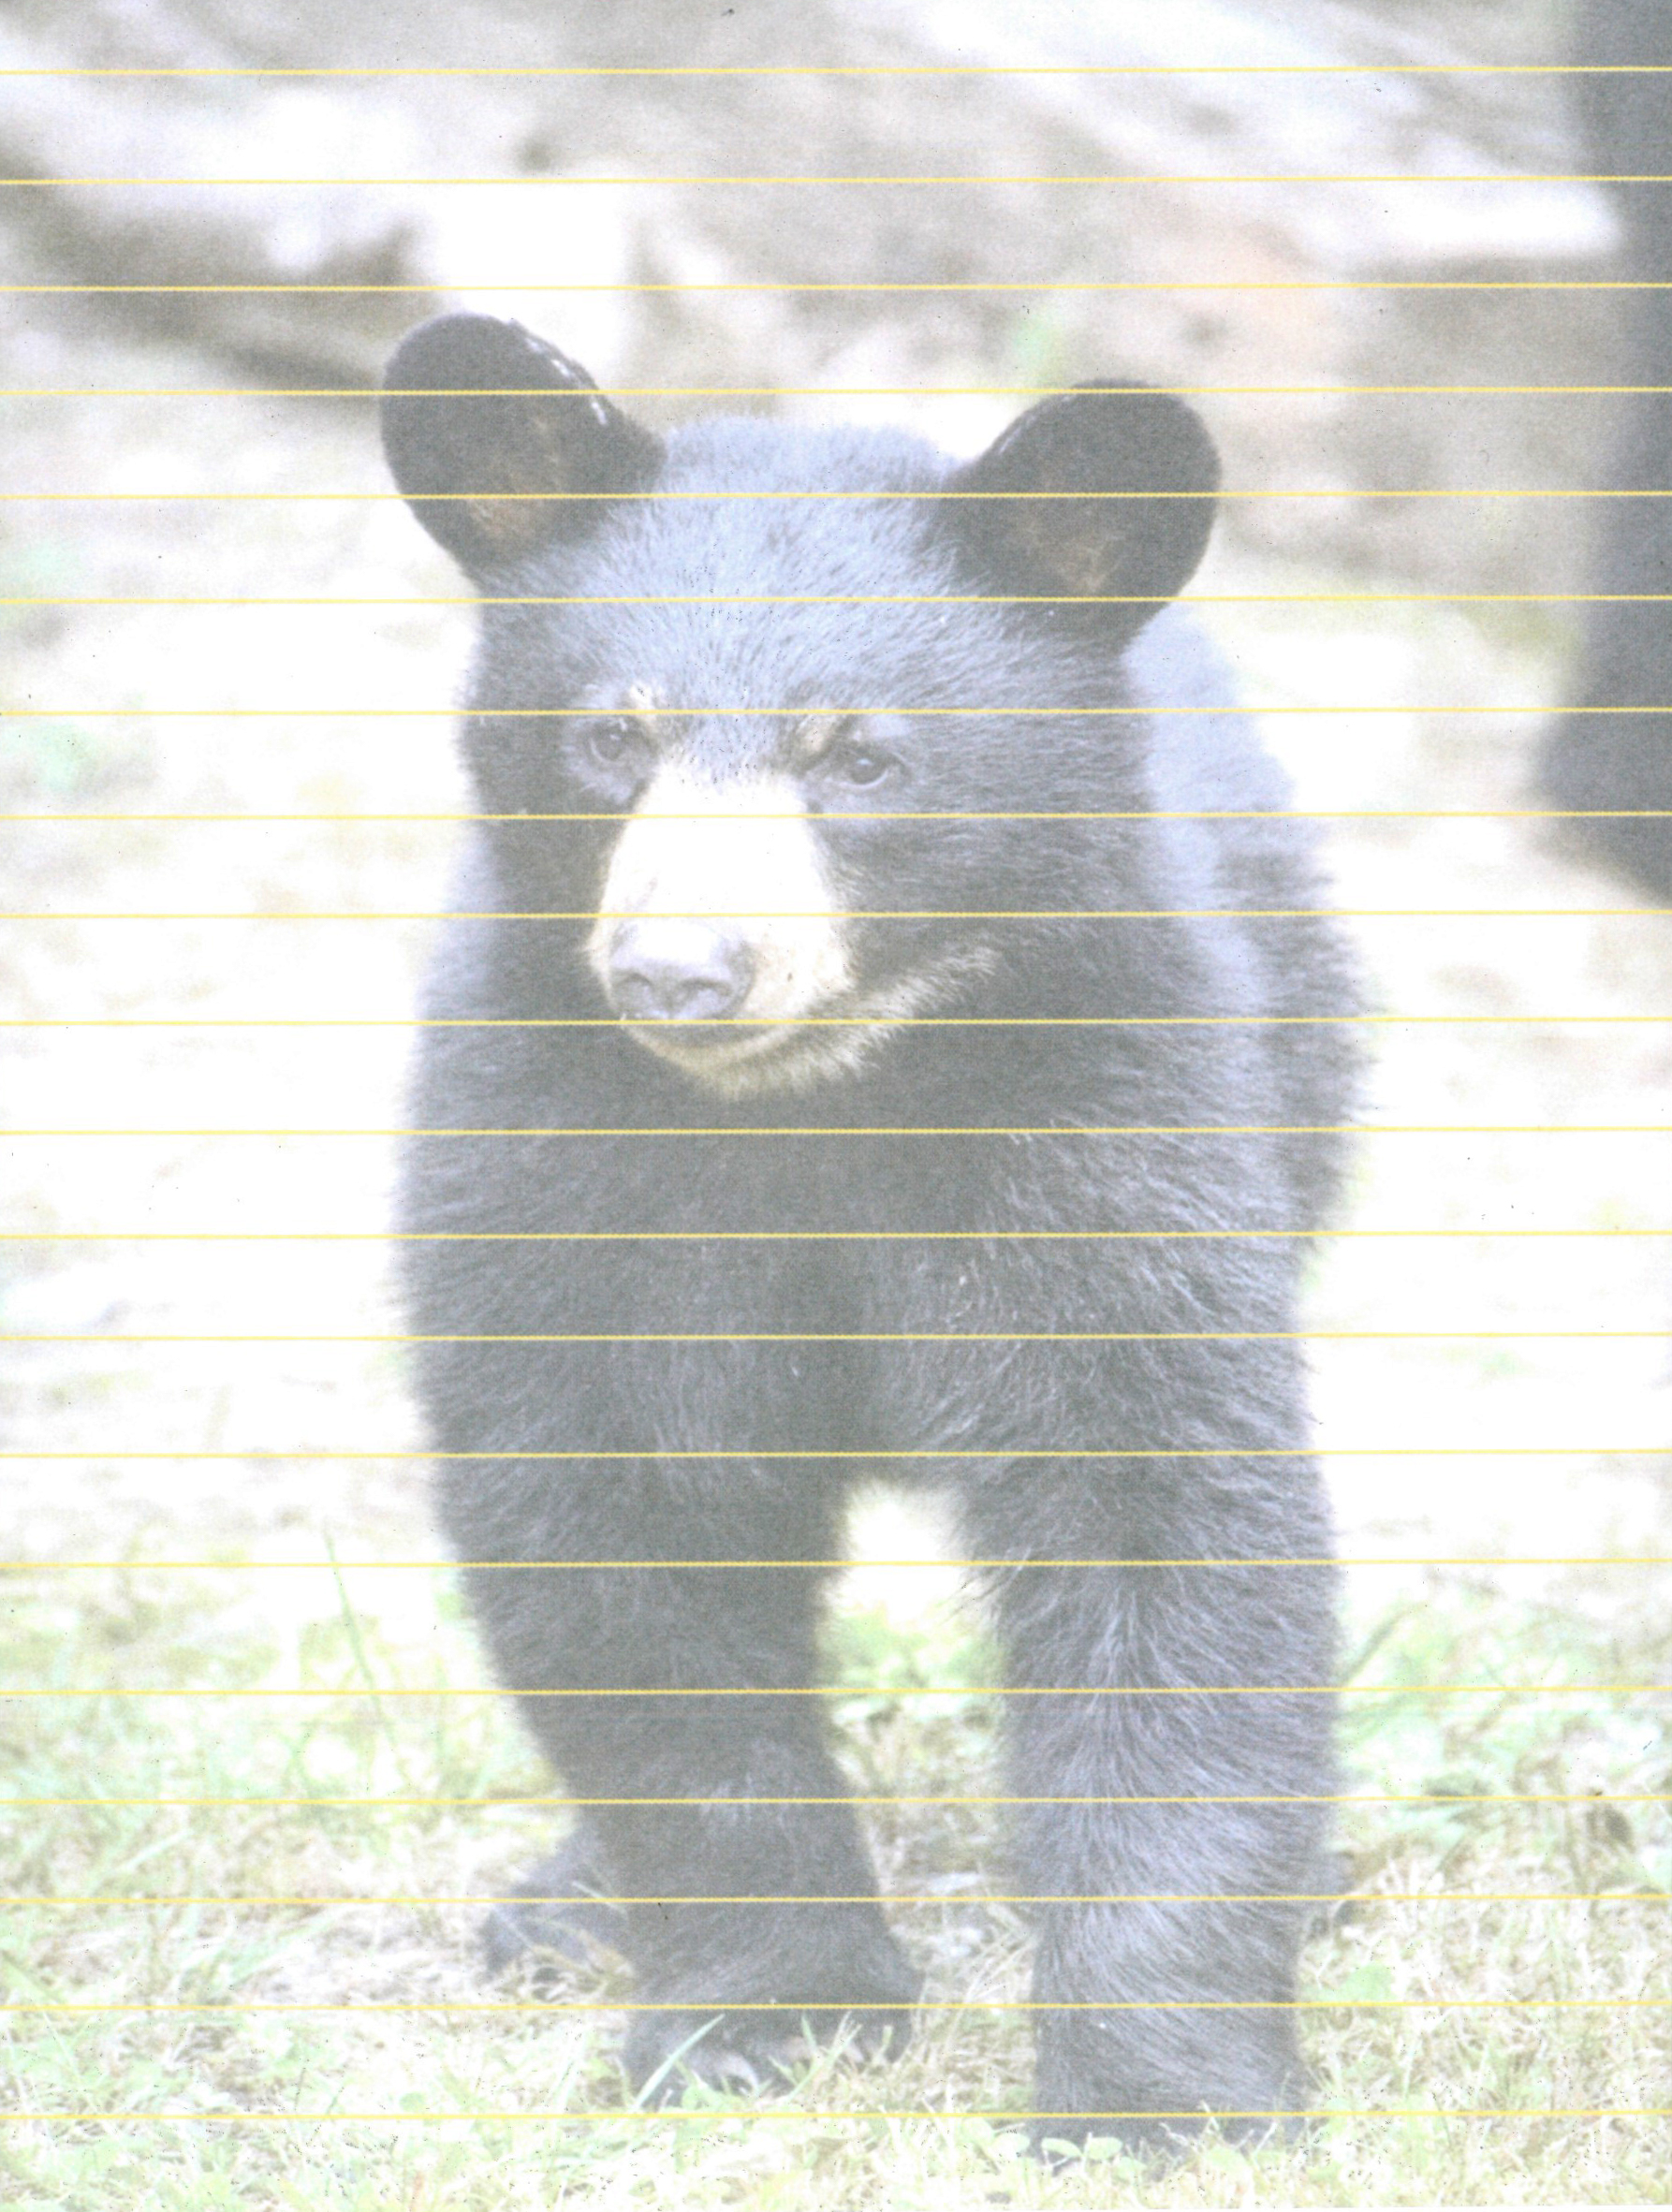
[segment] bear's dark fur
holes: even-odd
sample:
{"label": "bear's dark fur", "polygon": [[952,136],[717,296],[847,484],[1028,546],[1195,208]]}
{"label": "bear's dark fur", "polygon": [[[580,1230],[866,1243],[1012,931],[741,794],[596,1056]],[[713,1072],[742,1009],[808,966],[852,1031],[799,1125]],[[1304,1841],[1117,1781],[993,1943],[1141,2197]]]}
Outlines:
{"label": "bear's dark fur", "polygon": [[[1205,2111],[1263,2118],[1306,2104],[1291,2005],[1307,1897],[1326,1884],[1334,1654],[1328,1519],[1308,1443],[1296,1289],[1334,1189],[1350,1082],[1352,989],[1304,831],[1188,617],[1157,609],[1194,569],[1210,521],[1217,465],[1205,432],[1180,402],[1143,390],[1093,389],[1044,402],[963,468],[909,436],[710,419],[659,440],[627,421],[569,362],[514,326],[461,315],[419,328],[391,364],[385,439],[398,483],[486,600],[464,731],[479,820],[426,994],[403,1226],[467,1238],[408,1243],[407,1292],[448,1536],[464,1560],[552,1563],[464,1572],[498,1673],[585,1814],[530,1896],[605,1899],[500,1918],[491,1941],[611,1939],[638,1971],[626,2065],[638,2084],[682,2066],[760,2080],[802,2027],[903,2039],[917,1979],[887,1923],[814,1688],[819,1604],[858,1482],[945,1485],[969,1556],[983,1560],[1007,1666],[1016,1887],[1035,1898],[1039,2131],[1151,2141]],[[834,916],[762,919],[799,867],[828,887]],[[653,783],[707,819],[635,811]]]}
{"label": "bear's dark fur", "polygon": [[1613,195],[1624,237],[1619,277],[1641,288],[1626,294],[1619,383],[1645,388],[1615,402],[1617,430],[1607,479],[1621,490],[1667,495],[1601,502],[1591,589],[1621,596],[1590,606],[1577,705],[1553,729],[1542,754],[1540,781],[1545,802],[1578,813],[1577,836],[1599,855],[1636,877],[1659,901],[1672,901],[1672,188],[1651,181],[1672,168],[1672,76],[1653,72],[1672,68],[1672,15],[1663,0],[1590,0],[1577,14],[1576,61],[1605,72],[1577,81],[1587,168],[1598,175],[1652,180],[1618,184]]}

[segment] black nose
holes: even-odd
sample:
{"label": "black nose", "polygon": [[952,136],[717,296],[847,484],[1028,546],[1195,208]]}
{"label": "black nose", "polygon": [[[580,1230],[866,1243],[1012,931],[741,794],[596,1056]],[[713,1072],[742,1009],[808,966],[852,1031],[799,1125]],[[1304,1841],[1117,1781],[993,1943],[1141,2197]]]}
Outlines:
{"label": "black nose", "polygon": [[629,1018],[651,1020],[696,1020],[723,1018],[739,1011],[754,980],[755,961],[743,939],[706,922],[670,916],[627,922],[616,934],[609,962],[609,994],[618,1010]]}

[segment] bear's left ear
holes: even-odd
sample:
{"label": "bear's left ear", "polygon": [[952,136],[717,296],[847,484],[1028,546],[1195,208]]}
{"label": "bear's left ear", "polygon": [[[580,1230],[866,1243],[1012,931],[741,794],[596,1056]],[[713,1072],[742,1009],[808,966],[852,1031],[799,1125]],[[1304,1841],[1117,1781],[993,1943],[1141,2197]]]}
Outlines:
{"label": "bear's left ear", "polygon": [[1106,602],[1069,609],[1106,637],[1134,635],[1190,579],[1201,557],[1212,526],[1220,473],[1217,450],[1196,414],[1175,397],[1140,387],[1088,386],[1047,400],[1019,417],[983,455],[956,473],[946,489],[974,496],[949,502],[946,512],[968,559],[990,587],[1005,595]]}
{"label": "bear's left ear", "polygon": [[649,486],[662,462],[661,441],[603,398],[584,370],[520,325],[494,317],[462,312],[436,317],[407,333],[388,366],[382,403],[382,435],[390,471],[419,521],[474,579],[491,576],[545,543],[578,537],[596,522],[609,497]]}

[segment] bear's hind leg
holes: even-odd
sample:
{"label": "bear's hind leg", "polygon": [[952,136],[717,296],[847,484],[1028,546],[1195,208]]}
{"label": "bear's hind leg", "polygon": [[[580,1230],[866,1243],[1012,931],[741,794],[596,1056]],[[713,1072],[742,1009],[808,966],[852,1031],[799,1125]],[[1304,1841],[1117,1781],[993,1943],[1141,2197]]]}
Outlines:
{"label": "bear's hind leg", "polygon": [[[1154,1561],[1121,1567],[1019,1566],[997,1586],[1012,1681],[1042,1692],[1007,1698],[1019,1809],[1018,1863],[1035,1901],[1036,2139],[1114,2135],[1137,2149],[1173,2146],[1216,2116],[1227,2134],[1251,2136],[1283,2126],[1307,2104],[1295,2008],[1298,1946],[1331,1873],[1324,1847],[1335,1772],[1331,1751],[1332,1574],[1328,1566],[1236,1563],[1325,1556],[1328,1542],[1314,1472],[1304,1459],[1239,1463],[1204,1458],[1128,1461],[1099,1474],[1093,1498],[1082,1464],[1067,1463],[1056,1501],[1034,1490],[1026,1509],[1032,1525],[1051,1527],[1057,1557]],[[1026,1557],[1010,1497],[977,1537],[986,1557]]]}

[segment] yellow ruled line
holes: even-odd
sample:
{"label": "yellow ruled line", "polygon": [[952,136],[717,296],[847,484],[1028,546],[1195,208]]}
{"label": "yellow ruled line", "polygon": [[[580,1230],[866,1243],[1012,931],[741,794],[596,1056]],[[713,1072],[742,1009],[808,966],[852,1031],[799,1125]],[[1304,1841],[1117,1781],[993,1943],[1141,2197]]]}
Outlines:
{"label": "yellow ruled line", "polygon": [[[1352,1014],[1027,1017],[938,1017],[906,1016],[681,1018],[681,1030],[832,1028],[958,1030],[1237,1028],[1244,1027],[1406,1026],[1650,1026],[1672,1022],[1672,1014],[1429,1014],[1360,1012]],[[636,1025],[622,1017],[0,1017],[0,1030],[110,1030],[379,1029],[493,1031],[629,1030]]]}
{"label": "yellow ruled line", "polygon": [[[829,1125],[657,1125],[389,1126],[245,1127],[0,1126],[0,1138],[530,1138],[535,1139],[655,1138],[694,1139],[738,1138],[1024,1137],[1085,1138],[1150,1136],[1257,1135],[1605,1135],[1672,1134],[1672,1122],[1615,1124],[1563,1123],[1490,1124],[1366,1122],[1362,1124],[1254,1124]],[[1327,1236],[1371,1234],[1368,1230],[1334,1229],[1319,1232]]]}
{"label": "yellow ruled line", "polygon": [[[1502,487],[1413,487],[1262,488],[994,491],[946,489],[628,489],[601,495],[595,491],[433,491],[417,495],[427,505],[450,502],[558,505],[568,503],[594,505],[604,495],[612,504],[766,502],[977,502],[984,505],[1008,501],[1042,502],[1163,501],[1249,502],[1281,500],[1672,500],[1672,488]],[[266,503],[407,504],[407,494],[392,490],[223,490],[24,491],[0,491],[0,504]],[[510,395],[497,388],[459,396],[500,399]],[[575,388],[571,396],[597,396],[587,388]],[[541,393],[544,398],[566,396],[560,391]]]}
{"label": "yellow ruled line", "polygon": [[[1672,1793],[1597,1791],[1560,1793],[1360,1792],[1325,1795],[1283,1794],[959,1795],[750,1795],[750,1807],[815,1807],[899,1808],[1209,1805],[1579,1805],[1672,1804]],[[388,1795],[209,1795],[166,1796],[110,1795],[95,1796],[13,1795],[0,1799],[0,1811],[47,1809],[572,1809],[585,1808],[682,1808],[716,1806],[735,1810],[737,1795],[635,1796],[493,1793],[456,1795],[435,1794]]]}
{"label": "yellow ruled line", "polygon": [[1125,1698],[1386,1695],[1390,1696],[1485,1695],[1500,1698],[1536,1695],[1650,1697],[1672,1692],[1672,1683],[1413,1683],[1139,1685],[786,1685],[528,1687],[369,1685],[355,1681],[339,1687],[45,1686],[6,1685],[0,1692],[5,1699],[243,1700],[353,1700],[358,1698],[458,1699],[684,1699],[911,1697]]}
{"label": "yellow ruled line", "polygon": [[1006,295],[1446,293],[1630,293],[1672,290],[1672,280],[1610,279],[1120,280],[723,280],[638,282],[475,282],[461,276],[448,281],[368,282],[0,282],[0,296],[389,296],[425,299],[458,294],[641,295],[753,294],[799,295]]}
{"label": "yellow ruled line", "polygon": [[[875,807],[822,807],[820,820],[840,823],[1244,823],[1248,821],[1333,821],[1475,823],[1520,821],[1660,823],[1672,820],[1672,807],[892,807],[886,814]],[[78,807],[54,807],[51,812],[0,815],[7,823],[565,823],[800,821],[799,812],[682,812],[665,806],[652,812],[611,807],[574,807],[519,814],[483,814],[471,809],[444,812],[314,812],[310,814],[159,814],[155,812],[95,812]],[[0,721],[112,721],[118,714],[63,712],[12,714],[0,707]],[[1635,914],[1635,907],[1552,907],[1551,914]],[[1330,708],[1343,714],[1405,712],[1403,708]],[[158,719],[144,708],[121,709],[121,719]],[[494,710],[482,713],[481,721],[514,721],[521,716]],[[1335,914],[1359,910],[1301,906],[1298,914]],[[1445,909],[1400,907],[1390,912],[1449,912]],[[1547,912],[1543,909],[1489,909],[1461,912]],[[1256,906],[1256,914],[1282,914],[1290,910]],[[1658,706],[1642,710],[1648,715],[1672,711]],[[1225,907],[1210,907],[1209,914],[1225,914]],[[1017,721],[1038,719],[1030,711]],[[1503,712],[1533,712],[1509,707]],[[202,719],[220,719],[211,710]],[[317,719],[337,719],[327,710]]]}
{"label": "yellow ruled line", "polygon": [[742,1461],[990,1461],[1155,1459],[1160,1461],[1234,1458],[1666,1458],[1669,1446],[1664,1442],[1655,1444],[1401,1446],[1337,1446],[1318,1443],[1260,1447],[1233,1443],[1196,1447],[1063,1446],[990,1449],[965,1445],[913,1448],[689,1448],[645,1444],[632,1450],[521,1447],[456,1451],[435,1449],[201,1448],[132,1449],[118,1446],[0,1447],[0,1461],[123,1460],[171,1462],[496,1462],[513,1460],[535,1462]]}
{"label": "yellow ruled line", "polygon": [[[1672,818],[1672,809],[1533,809],[994,810],[841,810],[820,809],[822,821],[878,823],[1010,822],[1021,823],[1192,821],[1596,821],[1659,822]],[[528,827],[552,823],[618,823],[631,821],[767,822],[805,819],[801,811],[539,810],[518,813],[472,811],[391,812],[214,812],[95,811],[75,808],[0,813],[0,822],[66,826],[95,824],[512,824]],[[1630,908],[1469,909],[1348,909],[1319,906],[1296,909],[1135,910],[1140,919],[1190,912],[1215,918],[1242,914],[1259,917],[1292,918],[1319,914],[1633,915],[1665,910]],[[81,717],[73,711],[12,715],[0,708],[0,720],[114,719],[102,714]],[[87,916],[42,910],[19,919],[102,918],[98,912]],[[469,918],[454,909],[432,914],[403,911],[392,918]],[[272,909],[228,918],[293,918]],[[499,721],[526,718],[520,712],[491,711],[480,718]],[[214,918],[186,910],[159,918]],[[595,910],[575,911],[570,918],[597,919]],[[549,909],[527,918],[564,918]],[[1068,919],[1089,910],[1062,910]],[[370,910],[344,910],[358,919]],[[133,719],[153,719],[143,710],[135,710]],[[1350,714],[1382,710],[1340,710]],[[1656,715],[1672,710],[1645,710]]]}
{"label": "yellow ruled line", "polygon": [[[683,910],[656,907],[654,919],[782,919],[834,921],[1312,921],[1319,919],[1532,919],[1652,918],[1672,915],[1672,908],[1661,906],[1494,908],[1490,907],[1363,908],[1334,906],[1085,909],[928,910],[836,908],[792,910],[729,909],[716,906]],[[476,910],[461,908],[388,910],[376,909],[101,910],[49,909],[0,910],[0,921],[30,924],[110,922],[230,923],[454,922],[543,924],[638,919],[643,909]]]}
{"label": "yellow ruled line", "polygon": [[[689,593],[198,594],[0,594],[0,607],[42,608],[221,608],[500,607],[815,607],[846,606],[1018,607],[1218,605],[1565,605],[1624,604],[1663,606],[1672,601],[1672,593],[1386,591],[1341,590],[1291,593]],[[1121,711],[1141,715],[1142,707],[1128,706]],[[1026,710],[1007,708],[1006,712],[1020,718]]]}
{"label": "yellow ruled line", "polygon": [[1644,2119],[1672,2117],[1672,2107],[1567,2107],[1563,2106],[1227,2108],[1038,2111],[1000,2107],[773,2107],[696,2110],[635,2106],[604,2108],[391,2110],[296,2109],[263,2111],[236,2108],[158,2110],[49,2109],[0,2111],[0,2121],[36,2124],[473,2124],[532,2121],[543,2124],[646,2121],[685,2128],[695,2122],[755,2126],[764,2120],[810,2122],[979,2120],[1000,2130],[1046,2121],[1068,2122],[1185,2120],[1199,2125],[1208,2120],[1465,2120]]}
{"label": "yellow ruled line", "polygon": [[629,1346],[642,1344],[798,1344],[1181,1343],[1337,1341],[1635,1341],[1665,1340],[1669,1332],[1663,1328],[1492,1328],[1226,1330],[763,1331],[507,1331],[487,1332],[315,1331],[0,1331],[0,1342],[18,1344],[452,1344]]}
{"label": "yellow ruled line", "polygon": [[143,1242],[215,1243],[431,1242],[491,1244],[802,1242],[1132,1242],[1379,1239],[1606,1239],[1672,1238],[1672,1227],[1304,1227],[1294,1228],[1080,1229],[679,1229],[409,1231],[391,1230],[165,1230],[95,1229],[57,1231],[0,1229],[0,1244]]}
{"label": "yellow ruled line", "polygon": [[[1459,704],[1260,705],[1239,701],[1217,705],[662,705],[653,710],[660,716],[790,717],[991,718],[1210,716],[1345,715],[1544,716],[1555,710],[1550,702],[1486,706]],[[462,715],[503,720],[597,719],[595,708],[492,704],[462,707],[456,702],[430,707],[198,707],[0,706],[0,719],[358,720],[458,719]],[[951,810],[901,815],[890,810],[887,819],[1224,819],[1307,817],[1480,819],[1566,817],[1577,810],[1531,808],[1271,809],[1156,810],[1151,809],[999,812]],[[623,811],[575,813],[398,815],[393,819],[617,819]],[[1672,714],[1672,705],[1565,706],[1560,711],[1585,716]],[[1577,810],[1579,814],[1665,816],[1671,809]],[[238,815],[184,818],[268,818]],[[876,809],[854,818],[873,818]],[[673,811],[666,818],[686,818]]]}
{"label": "yellow ruled line", "polygon": [[1472,77],[1656,76],[1672,73],[1672,65],[1568,63],[1562,64],[1424,63],[1397,61],[1371,64],[1159,65],[970,64],[586,65],[301,65],[98,66],[57,65],[0,67],[0,77],[93,79],[493,79],[925,78],[1156,78]]}
{"label": "yellow ruled line", "polygon": [[1004,187],[1034,186],[1092,187],[1481,184],[1516,189],[1527,185],[1666,185],[1672,175],[1663,172],[1168,172],[1158,170],[1062,172],[734,172],[580,173],[537,170],[477,174],[388,174],[328,175],[271,174],[110,174],[0,176],[0,190],[26,191],[118,187],[141,189],[206,187],[216,189],[518,187],[537,189],[697,187]]}
{"label": "yellow ruled line", "polygon": [[[1085,386],[1043,383],[928,385],[629,385],[608,383],[589,387],[495,386],[493,396],[552,398],[578,396],[741,399],[776,397],[930,399],[970,396],[1020,398],[1064,396],[1083,390]],[[1655,396],[1672,392],[1672,385],[1648,383],[1427,384],[1151,384],[1138,388],[1109,387],[1111,392],[1137,388],[1152,395],[1190,397],[1305,397]],[[231,387],[0,387],[0,399],[219,399],[378,401],[386,397],[457,398],[484,396],[482,387],[345,385]]]}
{"label": "yellow ruled line", "polygon": [[571,1902],[619,1908],[638,1905],[865,1905],[961,1907],[1069,1905],[1293,1903],[1352,1906],[1389,1904],[1458,1905],[1549,1904],[1563,1905],[1629,1904],[1664,1908],[1672,1904],[1672,1896],[1665,1892],[1372,1892],[1369,1891],[1210,1893],[849,1893],[609,1895],[589,1891],[570,1898],[535,1899],[525,1893],[451,1895],[205,1895],[172,1893],[0,1896],[0,1907],[14,1909],[61,1906],[77,1909],[139,1906],[330,1909],[345,1907],[471,1908]]}
{"label": "yellow ruled line", "polygon": [[[1327,809],[1308,808],[1163,810],[1151,809],[1005,810],[825,809],[821,819],[893,824],[925,822],[1372,821],[1662,821],[1672,817],[1672,808]],[[71,807],[32,812],[0,812],[0,821],[46,824],[131,823],[210,824],[330,823],[503,823],[531,826],[551,823],[614,823],[634,820],[717,822],[801,820],[799,811],[757,812],[613,809],[532,810],[517,813],[472,810],[227,812],[95,811]],[[9,710],[0,707],[0,721],[51,721],[174,718],[172,710]],[[1359,910],[1310,907],[1246,910],[1258,915],[1359,912],[1614,912],[1619,909],[1426,909]],[[496,721],[533,720],[535,710],[482,710],[465,718]],[[256,710],[275,719],[341,719],[337,710]],[[1213,715],[1272,715],[1287,710],[1213,709]],[[1406,709],[1329,709],[1331,715],[1407,712]],[[1595,710],[1654,716],[1672,712],[1672,709]],[[222,720],[219,710],[185,710],[192,719]],[[1033,720],[1059,710],[1018,710],[1015,720]],[[454,710],[418,710],[412,713],[454,718]],[[386,721],[407,710],[388,716],[373,709],[365,718]],[[1539,710],[1482,710],[1533,715]],[[1419,709],[1410,714],[1445,714],[1449,710]],[[1215,908],[1198,911],[1220,916],[1237,910]],[[713,710],[715,718],[732,718],[730,710]],[[230,710],[226,719],[242,718],[245,710]],[[1150,914],[1197,910],[1142,910]]]}
{"label": "yellow ruled line", "polygon": [[[519,813],[471,812],[398,812],[220,813],[100,812],[61,808],[44,812],[0,812],[0,822],[61,826],[162,823],[173,825],[373,824],[482,824],[614,823],[629,821],[772,822],[805,818],[792,812],[577,810]],[[1663,821],[1672,817],[1668,809],[1388,810],[1044,811],[857,811],[820,809],[821,820],[897,824],[926,822],[1411,820]],[[1653,916],[1668,911],[1660,907],[1416,908],[1353,908],[1319,905],[1296,908],[1101,909],[900,911],[841,910],[844,918],[1091,919],[1380,917],[1600,918]],[[439,919],[597,920],[599,910],[297,910],[270,908],[252,910],[7,910],[0,918],[39,921],[105,919],[231,920]],[[762,911],[704,908],[702,914]]]}
{"label": "yellow ruled line", "polygon": [[1672,1567],[1672,1556],[1645,1553],[1596,1555],[1299,1555],[1294,1556],[1025,1558],[806,1559],[533,1559],[514,1560],[396,1559],[336,1556],[320,1559],[158,1559],[137,1555],[107,1559],[0,1559],[0,1573],[55,1574],[63,1572],[260,1571],[338,1573],[371,1571],[478,1572],[596,1572],[794,1570],[827,1572],[854,1568],[1015,1573],[1023,1569],[1246,1569],[1449,1567],[1454,1568]]}
{"label": "yellow ruled line", "polygon": [[[21,2000],[0,2002],[0,2019],[9,2015],[242,2015],[300,2014],[444,2015],[499,2014],[579,2015],[650,2013],[786,2014],[799,2017],[811,2009],[805,2000],[447,2000],[272,2001],[66,2001]],[[1441,2010],[1666,2010],[1672,2000],[1627,1997],[1518,1999],[1514,1998],[1194,2000],[1159,1998],[1135,2000],[867,2000],[866,2013],[1151,2013]]]}

